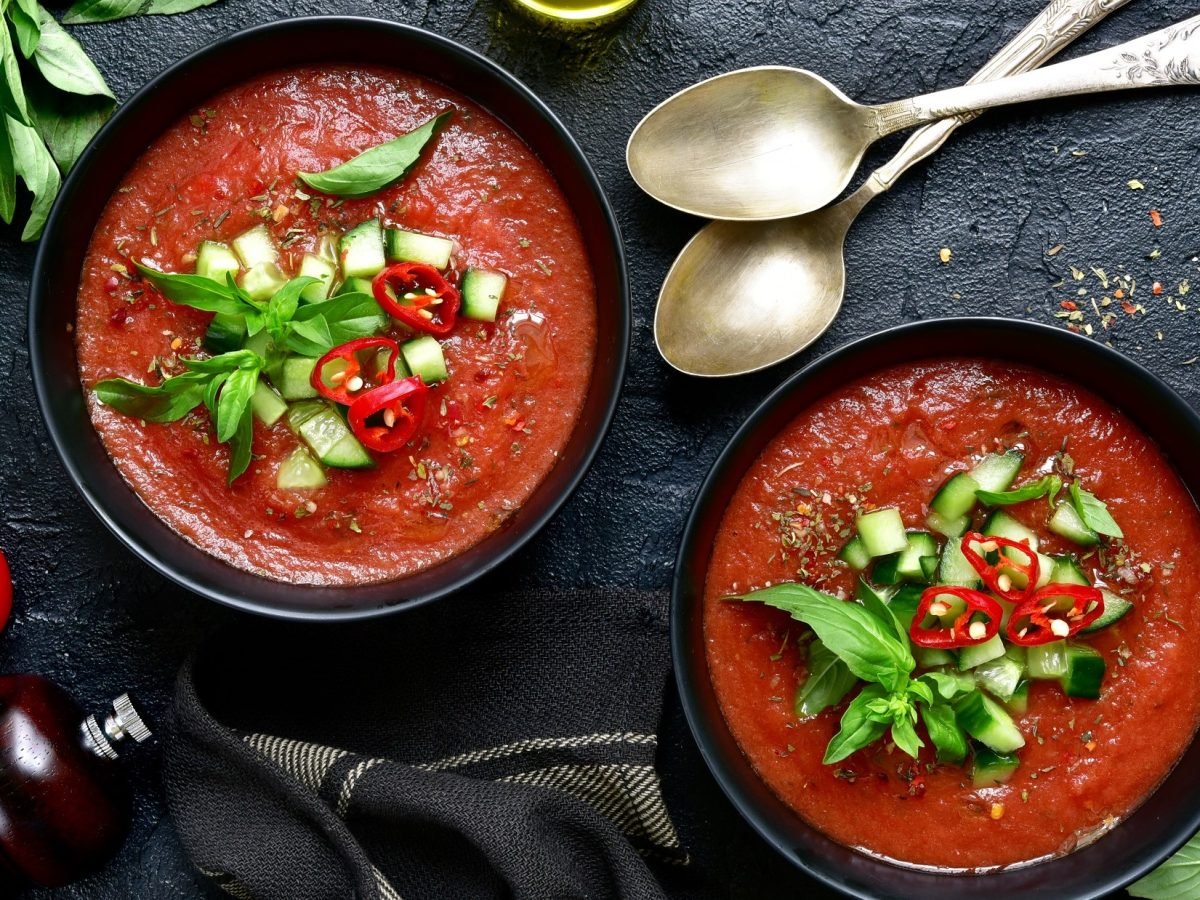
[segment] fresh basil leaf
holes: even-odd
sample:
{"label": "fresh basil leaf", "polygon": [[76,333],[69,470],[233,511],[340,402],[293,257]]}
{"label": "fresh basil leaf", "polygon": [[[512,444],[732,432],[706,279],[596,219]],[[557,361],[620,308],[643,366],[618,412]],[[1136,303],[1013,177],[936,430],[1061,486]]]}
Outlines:
{"label": "fresh basil leaf", "polygon": [[894,630],[898,638],[905,648],[910,648],[909,636],[905,628],[883,599],[866,580],[860,577],[856,596],[865,609]]}
{"label": "fresh basil leaf", "polygon": [[77,41],[45,10],[41,9],[39,13],[39,23],[41,35],[33,60],[38,69],[48,82],[63,91],[75,94],[101,96],[116,100],[102,75]]}
{"label": "fresh basil leaf", "polygon": [[921,714],[924,725],[937,754],[938,760],[944,763],[959,764],[967,757],[967,740],[962,730],[958,725],[954,711],[947,703],[934,703],[921,707]]}
{"label": "fresh basil leaf", "polygon": [[252,351],[247,349],[232,351],[205,359],[181,359],[182,363],[191,371],[209,373],[229,373],[237,370],[252,369],[260,369],[264,364],[262,358]]}
{"label": "fresh basil leaf", "polygon": [[311,320],[293,321],[291,325],[290,333],[287,337],[286,346],[294,352],[304,356],[317,357],[322,356],[337,345],[330,333],[328,324],[322,316]]}
{"label": "fresh basil leaf", "polygon": [[301,305],[295,314],[287,346],[295,352],[309,356],[321,356],[333,348],[354,339],[374,335],[386,326],[387,318],[373,297],[362,293],[351,293],[318,303]]}
{"label": "fresh basil leaf", "polygon": [[108,119],[115,105],[111,99],[101,96],[84,96],[62,92],[35,78],[27,87],[27,98],[33,123],[62,172],[69,171],[92,138]]}
{"label": "fresh basil leaf", "polygon": [[896,638],[892,628],[857,603],[843,601],[800,584],[786,583],[734,598],[747,601],[761,602],[789,613],[792,617],[809,625],[825,645],[846,663],[850,671],[863,680],[880,683],[891,692],[899,690],[916,664],[909,649]]}
{"label": "fresh basil leaf", "polygon": [[837,656],[817,638],[810,645],[808,651],[807,675],[796,691],[794,704],[795,714],[802,719],[816,715],[825,709],[839,704],[859,680]]}
{"label": "fresh basil leaf", "polygon": [[30,121],[17,56],[7,24],[0,15],[0,66],[3,70],[0,80],[0,110],[23,125],[29,125]]}
{"label": "fresh basil leaf", "polygon": [[935,701],[934,690],[929,683],[919,680],[910,682],[906,692],[928,704],[933,704]]}
{"label": "fresh basil leaf", "polygon": [[1050,474],[1036,481],[1025,485],[1018,489],[1000,492],[981,490],[976,491],[976,496],[979,501],[988,506],[1009,506],[1050,495],[1059,493],[1062,486],[1062,480],[1058,475]]}
{"label": "fresh basil leaf", "polygon": [[210,373],[210,380],[207,385],[204,393],[203,400],[215,428],[218,412],[218,405],[220,392],[229,376],[229,372]]}
{"label": "fresh basil leaf", "polygon": [[1120,538],[1124,537],[1122,531],[1109,512],[1105,503],[1089,492],[1081,488],[1078,481],[1073,481],[1070,487],[1070,494],[1074,507],[1087,526],[1100,534]]}
{"label": "fresh basil leaf", "polygon": [[300,294],[308,285],[317,283],[318,279],[306,276],[291,279],[270,298],[265,316],[264,323],[276,343],[282,344],[286,342],[285,328],[295,314],[300,304]]}
{"label": "fresh basil leaf", "polygon": [[165,297],[174,303],[210,312],[243,315],[247,313],[247,307],[239,295],[227,286],[202,276],[162,272],[135,262],[136,269]]}
{"label": "fresh basil leaf", "polygon": [[36,0],[11,0],[8,6],[8,14],[13,26],[17,44],[24,58],[29,59],[36,50],[41,36],[41,29],[39,23],[39,6]]}
{"label": "fresh basil leaf", "polygon": [[839,731],[834,735],[826,749],[823,760],[823,764],[832,764],[842,760],[879,739],[891,722],[887,716],[871,712],[867,707],[873,702],[887,696],[887,690],[879,684],[868,684],[848,706],[841,720]]}
{"label": "fresh basil leaf", "polygon": [[237,431],[241,418],[250,408],[250,403],[259,379],[259,370],[255,368],[239,368],[232,372],[224,384],[217,402],[216,428],[218,441],[224,443],[230,440]]}
{"label": "fresh basil leaf", "polygon": [[343,164],[319,173],[298,172],[298,177],[313,189],[328,194],[351,198],[370,196],[405,177],[418,160],[426,144],[446,123],[453,111],[447,111],[430,120],[415,130],[390,141],[368,149]]}
{"label": "fresh basil leaf", "polygon": [[230,459],[227,483],[231,484],[246,471],[252,457],[253,427],[253,414],[248,404],[229,442],[230,450]]}
{"label": "fresh basil leaf", "polygon": [[922,674],[918,681],[930,685],[943,700],[949,700],[960,694],[969,693],[977,689],[974,680],[969,674],[953,674],[933,671]]}
{"label": "fresh basil leaf", "polygon": [[7,224],[11,224],[15,213],[16,205],[16,171],[12,145],[7,123],[7,118],[0,114],[0,218]]}
{"label": "fresh basil leaf", "polygon": [[12,148],[14,168],[34,197],[29,216],[22,233],[22,241],[34,241],[40,236],[51,207],[61,185],[61,177],[53,159],[41,138],[33,128],[18,121],[11,116],[7,116],[6,121]]}
{"label": "fresh basil leaf", "polygon": [[892,724],[891,733],[892,739],[896,746],[911,757],[917,758],[920,747],[925,745],[916,733],[913,719],[907,715],[896,717]]}
{"label": "fresh basil leaf", "polygon": [[210,376],[204,373],[192,372],[170,378],[158,386],[147,386],[121,378],[109,379],[96,384],[92,390],[98,400],[124,414],[150,422],[167,423],[181,419],[203,402]]}
{"label": "fresh basil leaf", "polygon": [[142,12],[143,15],[169,15],[186,12],[211,5],[218,0],[151,0]]}
{"label": "fresh basil leaf", "polygon": [[1130,885],[1126,890],[1131,896],[1148,900],[1193,900],[1200,895],[1200,834],[1197,834],[1172,856],[1146,876]]}
{"label": "fresh basil leaf", "polygon": [[87,24],[110,21],[132,16],[138,13],[147,0],[78,0],[63,16],[63,23],[68,25]]}

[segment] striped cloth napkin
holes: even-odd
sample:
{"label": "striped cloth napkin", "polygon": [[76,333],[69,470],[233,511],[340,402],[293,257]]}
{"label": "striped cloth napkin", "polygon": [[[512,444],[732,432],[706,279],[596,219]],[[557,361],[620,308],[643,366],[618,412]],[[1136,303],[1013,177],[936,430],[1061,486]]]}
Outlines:
{"label": "striped cloth napkin", "polygon": [[208,640],[180,671],[163,773],[172,816],[194,865],[230,895],[258,900],[390,900],[434,897],[599,898],[664,896],[646,862],[678,864],[687,860],[663,800],[654,762],[669,657],[666,596],[619,590],[565,592],[543,590],[499,596],[462,595],[378,622],[338,627],[245,622]]}

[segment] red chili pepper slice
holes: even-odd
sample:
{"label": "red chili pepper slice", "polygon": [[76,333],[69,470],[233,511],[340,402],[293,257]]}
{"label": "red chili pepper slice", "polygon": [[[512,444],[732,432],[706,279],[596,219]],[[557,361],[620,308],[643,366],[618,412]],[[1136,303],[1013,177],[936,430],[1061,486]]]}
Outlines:
{"label": "red chili pepper slice", "polygon": [[[1038,556],[1027,544],[1000,537],[984,535],[977,532],[968,532],[962,539],[960,551],[991,591],[1011,602],[1022,602],[1034,593],[1040,572]],[[988,562],[980,552],[998,552],[998,559],[994,565]],[[1015,550],[1025,557],[1024,561],[1014,559],[1003,552],[1007,548]],[[1018,588],[1014,574],[1024,577],[1024,585]]]}
{"label": "red chili pepper slice", "polygon": [[1102,615],[1104,611],[1103,593],[1096,587],[1071,584],[1048,584],[1017,606],[1011,614],[1006,629],[1006,636],[1010,642],[1024,646],[1035,646],[1061,640],[1075,635]]}
{"label": "red chili pepper slice", "polygon": [[384,269],[373,279],[373,291],[375,298],[386,312],[411,328],[439,337],[448,335],[456,323],[461,300],[459,292],[435,267],[421,263],[400,263]]}
{"label": "red chili pepper slice", "polygon": [[373,388],[355,399],[348,411],[348,421],[355,436],[368,448],[381,452],[392,452],[401,448],[411,440],[424,420],[429,390],[418,375]]}
{"label": "red chili pepper slice", "polygon": [[[945,649],[973,646],[989,640],[999,632],[1003,610],[995,599],[977,590],[956,586],[934,586],[925,590],[922,594],[910,628],[910,636],[913,643],[923,647]],[[946,601],[947,596],[963,601],[964,607],[948,628],[940,619],[954,611],[957,605]],[[934,618],[934,624],[927,627],[925,623],[930,616]]]}
{"label": "red chili pepper slice", "polygon": [[[311,377],[311,386],[323,396],[337,403],[349,406],[365,391],[394,381],[400,352],[398,342],[382,337],[366,337],[350,341],[334,348],[318,360]],[[381,351],[387,351],[387,359],[380,361]]]}

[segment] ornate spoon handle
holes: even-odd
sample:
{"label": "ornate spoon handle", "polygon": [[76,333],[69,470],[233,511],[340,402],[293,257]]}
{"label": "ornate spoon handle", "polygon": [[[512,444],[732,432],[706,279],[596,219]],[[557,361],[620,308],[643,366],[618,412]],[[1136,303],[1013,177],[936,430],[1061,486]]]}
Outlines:
{"label": "ornate spoon handle", "polygon": [[[1130,0],[1052,0],[1027,26],[985,64],[967,83],[973,84],[1035,69],[1115,10],[1125,5]],[[926,125],[914,132],[894,157],[874,171],[864,186],[872,197],[891,188],[897,179],[914,165],[937,151],[956,129],[977,116],[978,112],[967,112]]]}
{"label": "ornate spoon handle", "polygon": [[1109,49],[1034,71],[988,82],[977,83],[873,107],[876,117],[880,136],[918,124],[956,115],[1009,104],[1083,94],[1145,87],[1200,84],[1200,15]]}

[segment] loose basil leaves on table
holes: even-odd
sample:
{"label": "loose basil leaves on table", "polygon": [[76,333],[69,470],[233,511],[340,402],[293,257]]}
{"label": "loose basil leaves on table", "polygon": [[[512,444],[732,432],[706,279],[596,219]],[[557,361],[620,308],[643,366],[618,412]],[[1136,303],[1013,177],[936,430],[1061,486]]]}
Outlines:
{"label": "loose basil leaves on table", "polygon": [[1127,890],[1130,895],[1147,900],[1192,900],[1200,895],[1200,835],[1196,835],[1165,862],[1146,876],[1129,886]]}
{"label": "loose basil leaves on table", "polygon": [[[32,195],[31,209],[22,231],[22,240],[33,241],[39,237],[64,176],[114,109],[116,100],[101,74],[79,43],[35,0],[9,0],[0,14],[0,140],[0,220],[11,225],[17,214],[18,178]],[[216,1],[208,0],[82,0],[64,14],[66,24],[104,21],[136,14],[165,14],[181,12]]]}
{"label": "loose basil leaves on table", "polygon": [[323,172],[315,173],[299,172],[298,177],[315,190],[332,195],[350,198],[364,197],[377,192],[405,177],[419,159],[425,146],[445,125],[453,111],[447,111],[431,119],[416,129],[395,139],[368,149],[346,162]]}
{"label": "loose basil leaves on table", "polygon": [[[827,747],[823,762],[832,765],[880,739],[890,729],[891,738],[899,749],[915,758],[923,743],[914,728],[920,716],[940,758],[961,760],[965,756],[966,740],[946,702],[957,694],[974,689],[938,672],[911,678],[916,665],[908,638],[890,611],[844,601],[801,584],[782,584],[727,599],[762,603],[781,610],[811,627],[817,638],[809,655],[809,674],[796,699],[797,712],[811,705],[812,714],[841,701],[859,679],[867,683],[844,710],[838,731]],[[831,681],[827,652],[842,662],[853,681],[833,700],[835,691],[824,686]],[[820,679],[805,696],[805,685],[814,678]]]}

